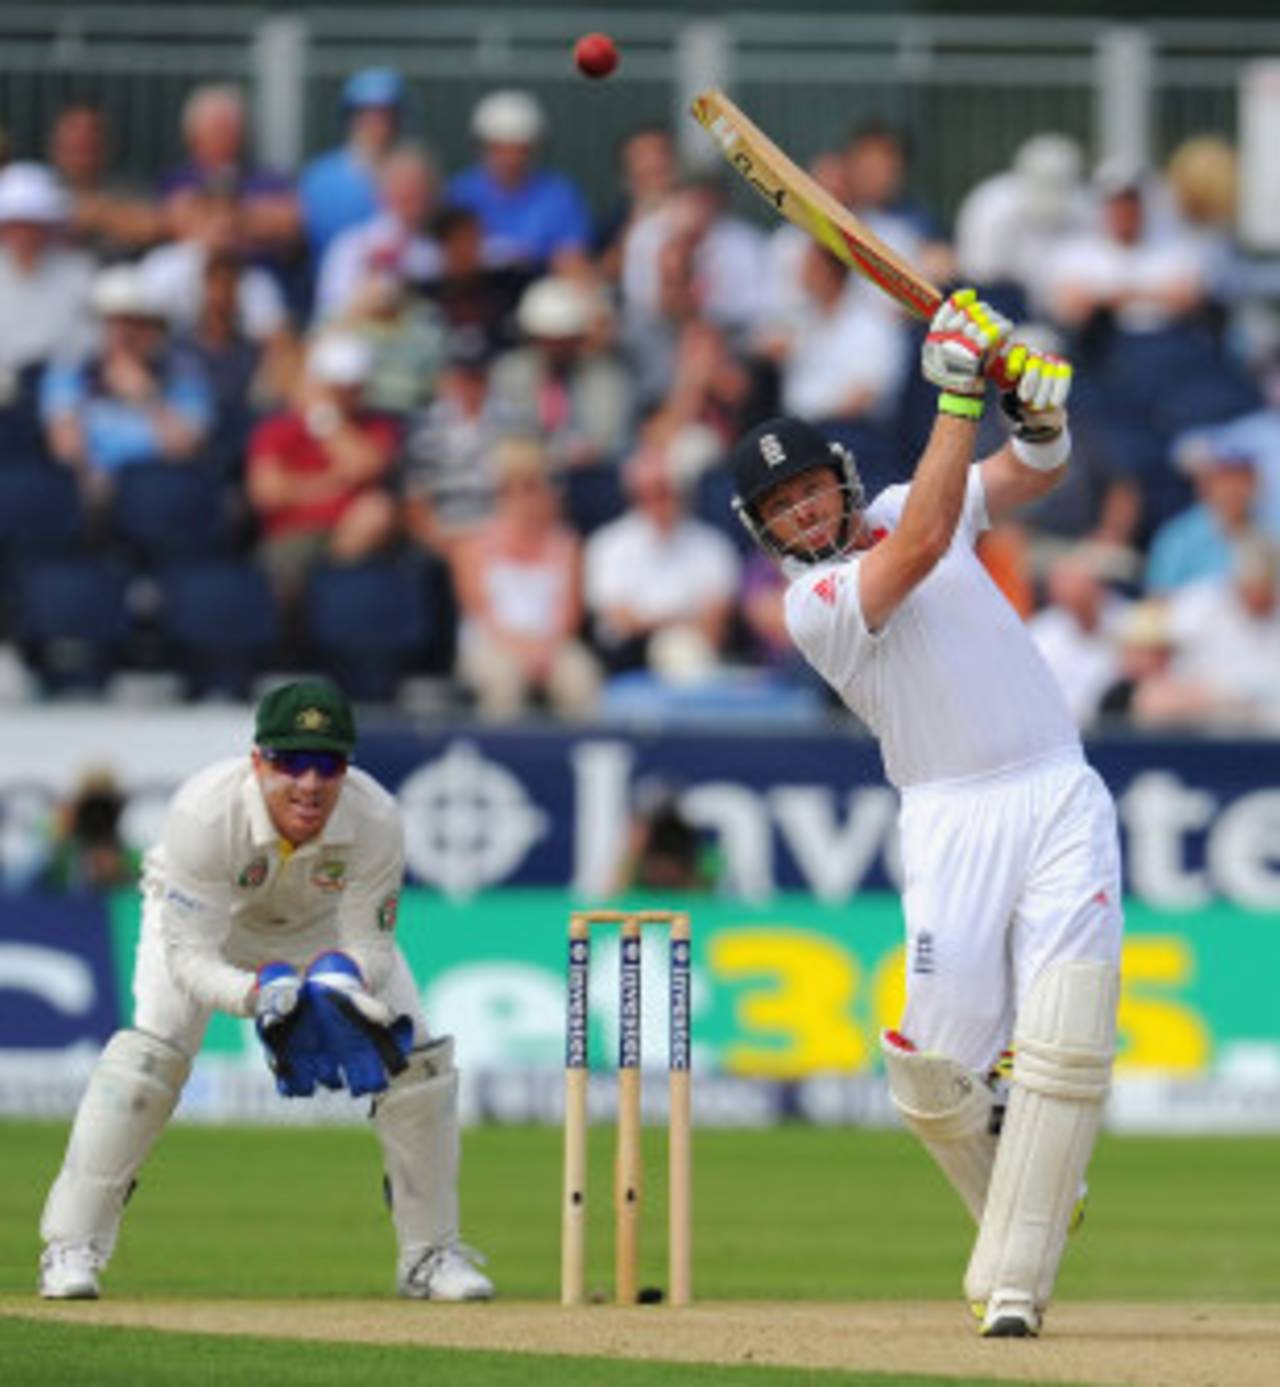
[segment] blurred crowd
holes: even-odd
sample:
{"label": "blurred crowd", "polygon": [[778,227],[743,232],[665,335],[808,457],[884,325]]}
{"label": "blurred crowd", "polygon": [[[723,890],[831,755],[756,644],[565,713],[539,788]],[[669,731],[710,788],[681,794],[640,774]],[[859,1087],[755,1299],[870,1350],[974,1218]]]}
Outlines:
{"label": "blurred crowd", "polygon": [[[638,127],[619,146],[615,188],[586,190],[550,160],[546,112],[526,91],[494,90],[472,112],[473,163],[441,169],[426,130],[407,129],[400,75],[373,67],[352,73],[342,92],[343,141],[290,176],[254,162],[244,93],[226,84],[193,89],[182,111],[183,162],[144,186],[117,177],[107,114],[78,100],[56,114],[44,150],[19,151],[0,171],[0,696],[30,698],[118,687],[122,676],[166,674],[183,697],[245,696],[266,672],[328,669],[360,699],[391,702],[423,689],[489,719],[510,719],[536,708],[567,719],[628,710],[711,714],[820,709],[824,697],[792,659],[781,623],[781,580],[734,527],[723,457],[738,432],[780,410],[801,414],[853,449],[870,491],[909,477],[934,413],[915,363],[922,329],[796,229],[737,216],[725,182],[681,169],[670,129]],[[985,537],[982,556],[1061,678],[1082,726],[1114,715],[1147,726],[1280,728],[1280,339],[1272,313],[1280,272],[1236,243],[1236,154],[1216,136],[1187,139],[1160,169],[1089,164],[1066,136],[1041,133],[966,194],[951,227],[913,195],[908,141],[889,125],[840,130],[810,165],[815,177],[898,251],[942,283],[974,283],[1034,339],[1075,359],[1074,460],[1067,483],[1020,522]]]}

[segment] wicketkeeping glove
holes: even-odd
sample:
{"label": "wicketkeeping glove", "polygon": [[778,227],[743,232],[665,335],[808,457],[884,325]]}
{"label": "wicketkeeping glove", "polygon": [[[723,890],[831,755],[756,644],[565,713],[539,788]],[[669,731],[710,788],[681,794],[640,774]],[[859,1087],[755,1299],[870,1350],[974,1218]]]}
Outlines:
{"label": "wicketkeeping glove", "polygon": [[949,394],[983,397],[986,387],[985,368],[1012,330],[1012,323],[979,299],[971,288],[955,292],[943,302],[932,319],[921,353],[921,369],[925,378]]}
{"label": "wicketkeeping glove", "polygon": [[1062,431],[1066,420],[1066,405],[1073,378],[1073,368],[1067,360],[1054,354],[1034,351],[1023,344],[1006,344],[999,353],[992,373],[1002,386],[1001,408],[1009,419],[1015,436],[1030,444],[1050,441]]}
{"label": "wicketkeeping glove", "polygon": [[293,967],[284,962],[274,962],[263,966],[258,972],[254,1000],[255,1027],[275,1077],[278,1091],[286,1097],[308,1097],[314,1094],[317,1082],[335,1090],[342,1085],[336,1063],[324,1053],[323,1038],[312,1007],[306,1004],[301,977]]}
{"label": "wicketkeeping glove", "polygon": [[404,1070],[412,1043],[412,1020],[407,1016],[397,1016],[389,1006],[365,990],[359,968],[351,957],[339,951],[321,955],[308,967],[303,990],[304,1005],[313,1006],[326,1054],[336,1063],[352,1096],[385,1091],[390,1079]]}

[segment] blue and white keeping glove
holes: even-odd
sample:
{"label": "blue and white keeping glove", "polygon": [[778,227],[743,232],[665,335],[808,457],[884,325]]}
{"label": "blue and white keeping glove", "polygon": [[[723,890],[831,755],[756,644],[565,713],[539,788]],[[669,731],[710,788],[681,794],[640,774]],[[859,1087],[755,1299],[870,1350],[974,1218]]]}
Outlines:
{"label": "blue and white keeping glove", "polygon": [[390,1079],[405,1070],[412,1043],[412,1020],[407,1015],[397,1016],[391,1008],[366,990],[358,966],[350,956],[337,951],[320,955],[307,969],[303,992],[303,1007],[312,1011],[321,1034],[325,1053],[337,1066],[352,1096],[385,1091]]}
{"label": "blue and white keeping glove", "polygon": [[318,1082],[329,1088],[342,1087],[337,1064],[323,1052],[323,1037],[311,1006],[306,1005],[302,979],[292,966],[283,962],[272,962],[259,969],[253,1000],[256,1030],[276,1079],[278,1092],[287,1097],[308,1097],[313,1095]]}

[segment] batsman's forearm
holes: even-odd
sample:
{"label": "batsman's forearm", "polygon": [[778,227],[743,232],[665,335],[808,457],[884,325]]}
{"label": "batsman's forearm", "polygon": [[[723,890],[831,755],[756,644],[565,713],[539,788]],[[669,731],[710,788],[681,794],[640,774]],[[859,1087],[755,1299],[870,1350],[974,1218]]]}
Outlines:
{"label": "batsman's forearm", "polygon": [[973,461],[977,435],[977,421],[939,413],[909,490],[897,534],[903,544],[936,561],[950,545],[962,512],[970,467]]}

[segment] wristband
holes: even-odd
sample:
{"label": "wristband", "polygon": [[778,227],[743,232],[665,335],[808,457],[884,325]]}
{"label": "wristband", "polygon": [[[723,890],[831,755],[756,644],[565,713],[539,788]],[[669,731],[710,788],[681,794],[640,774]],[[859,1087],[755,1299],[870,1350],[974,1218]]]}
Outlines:
{"label": "wristband", "polygon": [[944,391],[938,396],[938,409],[939,413],[967,419],[975,422],[981,419],[985,408],[985,400],[980,396],[970,396]]}
{"label": "wristband", "polygon": [[1053,472],[1065,465],[1071,455],[1071,439],[1069,429],[1064,426],[1056,436],[1044,442],[1030,442],[1015,436],[1012,440],[1013,452],[1018,461],[1030,469],[1043,472]]}

